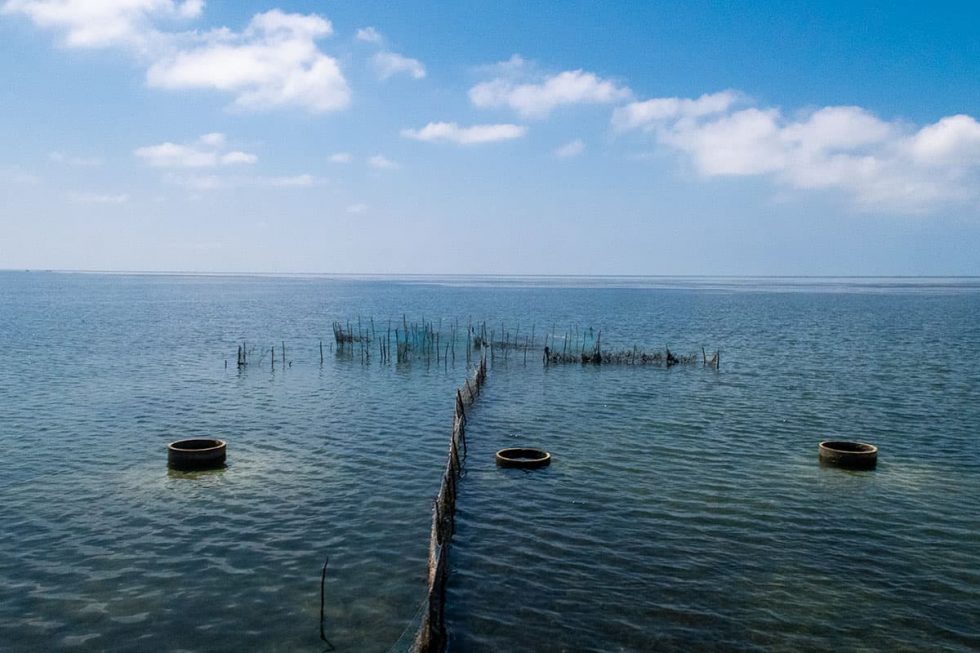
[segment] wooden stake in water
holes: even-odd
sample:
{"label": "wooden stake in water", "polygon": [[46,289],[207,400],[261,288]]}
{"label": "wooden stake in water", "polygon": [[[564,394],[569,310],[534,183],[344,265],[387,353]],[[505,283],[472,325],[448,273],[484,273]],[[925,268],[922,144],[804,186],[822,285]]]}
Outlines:
{"label": "wooden stake in water", "polygon": [[324,563],[321,576],[320,601],[320,620],[319,624],[320,628],[320,638],[331,648],[327,649],[333,651],[334,647],[330,641],[325,637],[324,616],[325,592],[325,582],[328,562],[330,558],[327,558]]}

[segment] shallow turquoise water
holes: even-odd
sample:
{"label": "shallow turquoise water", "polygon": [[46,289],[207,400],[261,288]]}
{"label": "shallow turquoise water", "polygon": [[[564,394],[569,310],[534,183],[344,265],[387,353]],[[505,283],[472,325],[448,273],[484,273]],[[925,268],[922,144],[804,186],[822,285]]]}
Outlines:
{"label": "shallow turquoise water", "polygon": [[[722,349],[722,368],[543,368],[534,357],[496,357],[487,390],[473,415],[452,566],[449,618],[454,650],[974,650],[980,647],[980,447],[976,440],[980,391],[980,284],[976,280],[382,279],[197,277],[0,273],[0,447],[0,649],[318,650],[319,567],[329,555],[327,634],[339,650],[384,651],[411,625],[423,590],[430,507],[444,461],[452,414],[451,393],[466,375],[465,361],[382,366],[330,351],[330,321],[374,317],[379,328],[389,320],[484,320],[522,333],[593,325],[610,347]],[[192,475],[167,473],[164,444],[191,435],[229,440],[227,469]],[[873,473],[841,472],[816,465],[816,442],[825,437],[865,438],[881,446],[881,464]],[[534,474],[496,469],[492,451],[513,442],[543,445],[555,454],[554,465]],[[291,366],[272,370],[262,353],[283,340]],[[251,367],[239,373],[234,350],[242,339],[257,346]],[[317,342],[328,348],[321,368]]]}

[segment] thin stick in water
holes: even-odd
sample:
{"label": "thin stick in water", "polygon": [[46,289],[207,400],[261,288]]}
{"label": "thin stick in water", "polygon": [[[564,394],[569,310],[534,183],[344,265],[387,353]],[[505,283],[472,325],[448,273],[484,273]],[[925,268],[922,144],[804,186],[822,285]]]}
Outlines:
{"label": "thin stick in water", "polygon": [[319,624],[320,628],[320,638],[331,648],[328,650],[334,650],[334,647],[330,641],[325,637],[324,618],[325,590],[325,582],[328,562],[330,558],[327,558],[324,563],[321,576],[320,609],[320,620]]}

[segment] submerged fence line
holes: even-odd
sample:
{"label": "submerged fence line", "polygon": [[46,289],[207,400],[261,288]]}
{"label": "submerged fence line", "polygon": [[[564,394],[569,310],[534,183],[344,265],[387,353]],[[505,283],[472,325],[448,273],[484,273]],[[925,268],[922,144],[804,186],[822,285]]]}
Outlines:
{"label": "submerged fence line", "polygon": [[466,408],[476,401],[486,380],[487,362],[483,355],[471,379],[467,377],[464,386],[456,390],[452,434],[450,440],[447,461],[438,492],[434,500],[428,556],[427,594],[423,606],[423,614],[411,648],[411,653],[441,653],[445,650],[447,639],[445,620],[445,598],[449,572],[448,557],[450,544],[455,528],[455,513],[458,483],[462,473],[462,465],[466,455]]}

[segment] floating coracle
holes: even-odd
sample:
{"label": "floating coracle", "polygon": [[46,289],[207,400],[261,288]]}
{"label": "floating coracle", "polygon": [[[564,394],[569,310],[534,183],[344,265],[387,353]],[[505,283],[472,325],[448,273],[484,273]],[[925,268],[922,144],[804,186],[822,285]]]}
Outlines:
{"label": "floating coracle", "polygon": [[530,448],[507,448],[498,451],[496,454],[496,462],[498,466],[505,467],[536,468],[549,465],[551,461],[551,454],[542,450]]}
{"label": "floating coracle", "polygon": [[876,466],[878,450],[876,446],[867,443],[847,441],[824,441],[819,443],[819,458],[822,463],[852,469],[874,469]]}
{"label": "floating coracle", "polygon": [[168,445],[168,465],[172,468],[180,470],[197,470],[223,467],[226,459],[226,442],[218,439],[187,439],[174,442]]}

